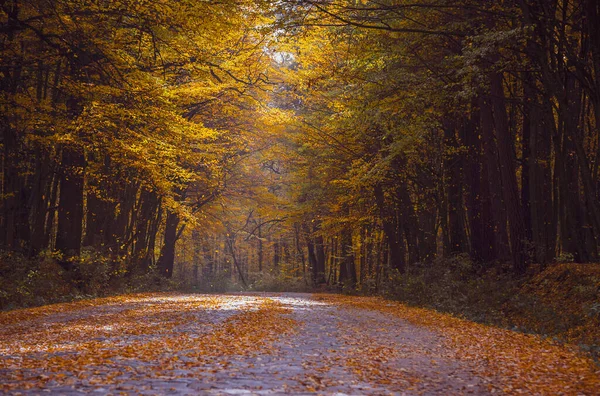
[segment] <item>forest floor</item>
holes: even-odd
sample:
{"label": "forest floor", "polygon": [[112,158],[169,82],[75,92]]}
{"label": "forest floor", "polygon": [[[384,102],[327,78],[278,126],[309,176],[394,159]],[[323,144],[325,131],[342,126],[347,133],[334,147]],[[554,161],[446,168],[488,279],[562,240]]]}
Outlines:
{"label": "forest floor", "polygon": [[241,294],[219,295],[153,293],[96,299],[0,313],[0,392],[11,394],[75,394],[93,392],[105,394],[325,394],[349,395],[426,394],[598,394],[600,387],[600,371],[593,361],[573,347],[555,344],[538,337],[474,323],[430,310],[415,308],[377,298],[298,294]]}

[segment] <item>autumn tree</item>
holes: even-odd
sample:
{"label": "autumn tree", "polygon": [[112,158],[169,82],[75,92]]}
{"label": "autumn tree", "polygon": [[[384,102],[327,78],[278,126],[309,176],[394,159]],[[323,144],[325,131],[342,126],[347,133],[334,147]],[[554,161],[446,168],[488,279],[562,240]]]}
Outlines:
{"label": "autumn tree", "polygon": [[160,1],[149,4],[122,2],[14,1],[2,3],[2,62],[1,66],[3,171],[2,190],[2,248],[34,256],[45,249],[60,251],[63,265],[68,271],[84,246],[112,256],[117,266],[126,266],[126,270],[146,270],[157,261],[160,272],[167,277],[172,274],[175,242],[187,223],[220,193],[230,170],[229,164],[245,150],[238,137],[243,129],[233,117],[234,112],[247,110],[257,99],[255,94],[267,82],[265,75],[268,65],[261,46],[266,40],[265,26],[269,21],[260,2],[234,3]]}

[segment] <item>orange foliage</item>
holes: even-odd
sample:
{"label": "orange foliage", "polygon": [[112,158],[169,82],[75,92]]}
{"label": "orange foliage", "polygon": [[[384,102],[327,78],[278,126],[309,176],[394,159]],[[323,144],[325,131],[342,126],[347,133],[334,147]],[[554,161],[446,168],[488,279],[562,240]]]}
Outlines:
{"label": "orange foliage", "polygon": [[513,304],[505,306],[503,310],[507,315],[506,319],[507,323],[515,324],[521,328],[530,329],[540,333],[556,336],[569,342],[577,344],[596,345],[600,344],[600,264],[581,264],[570,263],[552,265],[535,276],[525,284],[519,292],[518,298],[523,299],[523,308]]}
{"label": "orange foliage", "polygon": [[[204,364],[230,356],[245,356],[270,350],[269,345],[282,335],[293,332],[295,321],[285,315],[290,311],[274,300],[260,298],[240,308],[243,313],[228,317],[223,322],[215,323],[215,310],[226,309],[240,297],[226,296],[180,296],[176,294],[156,293],[114,297],[1,313],[0,352],[8,357],[0,361],[0,369],[8,370],[0,390],[39,388],[49,381],[66,384],[85,379],[91,384],[97,383],[112,384],[118,383],[123,370],[155,376],[174,369],[203,370]],[[142,366],[117,365],[117,362],[131,359],[146,363]],[[91,306],[106,310],[100,314],[95,310],[93,316],[85,315],[85,309]],[[29,370],[42,368],[45,374],[41,376]],[[52,322],[48,323],[43,319],[54,314]],[[190,325],[194,326],[193,331],[186,331]],[[112,342],[116,337],[120,342]]]}
{"label": "orange foliage", "polygon": [[[447,346],[453,350],[457,358],[482,363],[478,365],[478,375],[487,377],[494,376],[500,380],[501,388],[494,390],[512,394],[596,394],[600,386],[600,371],[593,361],[574,348],[555,344],[538,336],[524,334],[475,323],[431,310],[406,306],[400,303],[388,301],[382,298],[368,297],[352,297],[332,295],[318,295],[318,298],[327,302],[341,304],[388,313],[420,326],[425,326],[444,335],[447,340]],[[490,384],[491,390],[499,386]]]}

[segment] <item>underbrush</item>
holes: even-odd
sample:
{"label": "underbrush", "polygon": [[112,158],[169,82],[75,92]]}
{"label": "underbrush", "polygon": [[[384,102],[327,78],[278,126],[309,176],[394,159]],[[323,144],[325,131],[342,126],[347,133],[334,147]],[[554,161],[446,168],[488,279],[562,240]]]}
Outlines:
{"label": "underbrush", "polygon": [[250,275],[251,282],[249,285],[249,290],[256,291],[283,292],[310,292],[314,290],[307,281],[293,272],[286,271],[276,272],[271,271],[266,273],[256,273]]}
{"label": "underbrush", "polygon": [[268,271],[260,272],[252,272],[245,274],[245,278],[246,284],[242,283],[237,274],[234,276],[228,271],[222,271],[218,273],[202,277],[196,282],[182,280],[184,290],[198,292],[206,292],[210,293],[227,292],[255,291],[266,292],[311,292],[313,289],[308,281],[303,278],[298,268],[288,268],[287,264],[283,264],[276,270],[272,269]]}
{"label": "underbrush", "polygon": [[0,310],[37,306],[54,303],[126,293],[136,292],[173,290],[179,287],[177,283],[159,276],[154,270],[147,273],[138,273],[127,271],[124,263],[114,262],[97,252],[90,250],[84,250],[78,258],[70,262],[71,268],[67,271],[60,264],[62,257],[56,254],[46,252],[34,258],[29,258],[18,254],[6,252],[0,252]]}
{"label": "underbrush", "polygon": [[401,301],[410,305],[426,307],[460,316],[477,322],[496,325],[522,332],[539,334],[561,341],[575,344],[598,359],[600,355],[600,264],[577,264],[567,263],[553,264],[544,269],[533,265],[525,276],[515,277],[507,267],[499,265],[485,269],[475,264],[465,255],[459,255],[452,258],[438,260],[431,264],[413,266],[407,274],[392,273],[381,285],[380,293],[388,298]]}
{"label": "underbrush", "polygon": [[524,279],[515,279],[505,267],[493,268],[486,271],[473,263],[467,255],[458,255],[451,258],[437,260],[427,265],[419,264],[413,265],[407,274],[392,273],[382,283],[380,293],[389,298],[402,301],[411,305],[424,306],[441,311],[465,316],[472,320],[479,322],[498,323],[503,319],[503,306],[513,298],[516,290],[524,283]]}
{"label": "underbrush", "polygon": [[596,357],[600,359],[600,264],[584,264],[562,263],[553,265],[531,277],[518,292],[510,304],[506,304],[503,308],[505,315],[505,323],[516,328],[547,335],[576,344]]}
{"label": "underbrush", "polygon": [[182,290],[190,292],[209,293],[221,293],[236,292],[245,290],[244,285],[236,279],[232,278],[231,273],[225,269],[224,271],[214,274],[206,275],[201,277],[196,281],[189,279],[180,279]]}

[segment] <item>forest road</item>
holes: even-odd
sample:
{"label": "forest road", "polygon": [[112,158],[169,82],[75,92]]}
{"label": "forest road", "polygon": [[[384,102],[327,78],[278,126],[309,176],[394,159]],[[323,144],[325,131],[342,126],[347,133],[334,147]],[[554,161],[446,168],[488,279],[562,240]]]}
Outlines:
{"label": "forest road", "polygon": [[[510,384],[497,378],[482,356],[479,361],[465,358],[440,330],[416,324],[385,311],[344,303],[347,297],[287,293],[277,294],[240,294],[216,295],[159,293],[130,295],[0,313],[0,392],[11,394],[168,394],[262,395],[283,394],[369,395],[468,394],[512,393]],[[385,300],[368,300],[385,306]]]}

